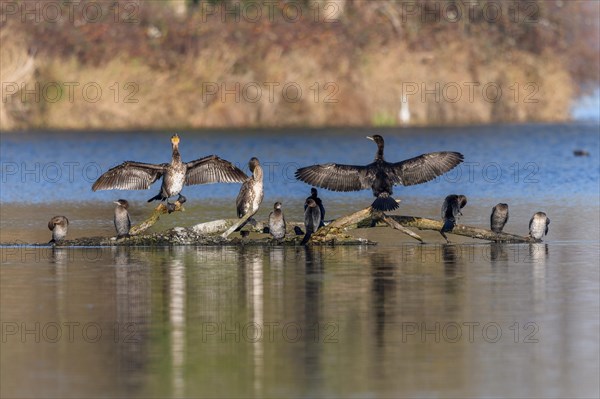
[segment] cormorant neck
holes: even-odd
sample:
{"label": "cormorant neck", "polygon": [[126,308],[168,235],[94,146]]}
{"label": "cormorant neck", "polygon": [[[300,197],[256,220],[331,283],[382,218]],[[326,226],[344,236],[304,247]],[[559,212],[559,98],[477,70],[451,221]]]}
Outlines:
{"label": "cormorant neck", "polygon": [[263,171],[260,165],[256,165],[253,171],[253,175],[255,180],[261,180],[262,182],[263,176]]}
{"label": "cormorant neck", "polygon": [[381,160],[383,161],[384,159],[384,144],[382,143],[377,143],[378,148],[375,159],[376,161]]}
{"label": "cormorant neck", "polygon": [[173,145],[172,156],[172,161],[175,162],[181,162],[181,157],[178,149],[178,145]]}

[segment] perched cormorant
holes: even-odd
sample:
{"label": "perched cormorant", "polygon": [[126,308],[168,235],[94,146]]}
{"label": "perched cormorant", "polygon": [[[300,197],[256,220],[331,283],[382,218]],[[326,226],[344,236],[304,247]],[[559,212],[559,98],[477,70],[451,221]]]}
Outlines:
{"label": "perched cormorant", "polygon": [[534,214],[529,223],[529,236],[537,240],[541,240],[544,235],[547,235],[548,231],[548,225],[550,224],[550,220],[544,212],[538,212]]}
{"label": "perched cormorant", "polygon": [[280,240],[284,238],[286,233],[286,224],[285,220],[284,215],[281,209],[282,204],[279,202],[274,203],[274,210],[269,215],[269,232],[275,239]]}
{"label": "perched cormorant", "polygon": [[[313,187],[312,189],[311,187],[311,196],[306,198],[307,201],[309,198],[314,200],[317,205],[318,206],[321,213],[321,219],[319,225],[319,227],[323,227],[324,225],[325,210],[321,200],[318,196],[318,194],[317,189]],[[306,210],[307,206],[305,201],[304,210]]]}
{"label": "perched cormorant", "polygon": [[179,202],[184,201],[180,193],[184,185],[192,185],[224,182],[229,183],[244,182],[247,178],[244,172],[231,163],[216,156],[212,155],[186,163],[182,162],[178,147],[180,139],[178,135],[174,134],[171,139],[172,147],[172,159],[170,163],[152,164],[128,161],[110,169],[98,178],[92,187],[92,191],[113,189],[126,190],[138,190],[149,189],[154,182],[162,177],[161,192],[147,201],[162,200],[167,201],[167,207],[171,213],[175,206],[168,202],[169,198],[179,194]]}
{"label": "perched cormorant", "polygon": [[452,194],[453,195],[448,195],[445,199],[441,209],[441,214],[444,224],[440,232],[440,233],[448,243],[449,241],[444,232],[450,232],[455,227],[457,217],[462,215],[461,209],[467,204],[467,200],[466,196],[462,195],[458,195]]}
{"label": "perched cormorant", "polygon": [[129,237],[129,231],[131,226],[131,222],[128,211],[129,202],[123,199],[118,199],[120,200],[113,202],[118,205],[116,206],[114,214],[114,223],[117,234],[117,239],[125,237]]}
{"label": "perched cormorant", "polygon": [[52,231],[52,238],[48,243],[56,243],[62,240],[66,237],[69,223],[68,219],[64,216],[55,216],[50,220],[48,224],[48,228]]}
{"label": "perched cormorant", "polygon": [[509,217],[509,212],[508,205],[504,203],[500,203],[493,207],[492,213],[490,219],[491,230],[496,233],[501,233],[505,225],[508,221]]}
{"label": "perched cormorant", "polygon": [[247,177],[243,183],[236,200],[237,214],[240,219],[248,213],[255,214],[258,210],[264,196],[263,187],[263,171],[259,161],[255,156],[249,160],[249,168],[252,173],[252,177]]}
{"label": "perched cormorant", "polygon": [[371,204],[374,209],[382,211],[388,211],[398,208],[397,202],[391,197],[393,185],[401,185],[408,186],[427,182],[451,170],[463,161],[463,155],[457,152],[437,152],[425,154],[396,163],[389,163],[384,160],[384,140],[379,134],[367,138],[374,141],[378,147],[374,162],[365,166],[335,164],[331,163],[306,167],[298,169],[295,174],[296,178],[311,185],[335,191],[357,191],[371,188],[376,200]]}
{"label": "perched cormorant", "polygon": [[306,205],[304,216],[304,222],[306,231],[303,239],[300,245],[305,245],[309,240],[312,234],[318,230],[321,219],[320,210],[317,204],[313,199],[309,197],[306,201],[305,205]]}

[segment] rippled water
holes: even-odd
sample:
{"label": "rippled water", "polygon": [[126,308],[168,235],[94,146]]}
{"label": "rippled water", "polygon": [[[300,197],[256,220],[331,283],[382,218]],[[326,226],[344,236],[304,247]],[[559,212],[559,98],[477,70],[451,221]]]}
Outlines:
{"label": "rippled water", "polygon": [[[383,228],[359,230],[352,233],[379,242],[378,246],[322,248],[190,247],[152,248],[64,248],[0,247],[0,319],[2,326],[0,358],[0,396],[5,397],[307,397],[598,397],[600,369],[599,170],[598,125],[540,125],[383,131],[389,161],[447,148],[463,152],[471,170],[426,185],[396,189],[403,213],[438,218],[441,199],[453,191],[470,197],[461,223],[487,227],[492,205],[505,200],[512,210],[506,231],[525,234],[530,216],[541,209],[551,217],[550,233],[541,245],[493,244],[452,236],[454,244],[445,246],[437,232],[420,232],[427,243],[419,246],[398,232]],[[54,214],[66,214],[71,220],[70,236],[113,235],[111,200],[123,197],[132,200],[133,221],[144,219],[152,207],[144,201],[156,192],[90,192],[91,183],[75,171],[92,162],[104,170],[128,158],[155,163],[169,160],[169,133],[120,135],[115,133],[47,134],[2,135],[1,242],[48,242],[47,220]],[[374,145],[361,137],[371,132],[355,130],[314,133],[289,132],[281,139],[269,132],[181,134],[183,158],[192,159],[214,152],[241,165],[253,154],[272,165],[273,177],[266,186],[265,205],[284,197],[284,208],[290,219],[299,219],[308,186],[282,177],[287,161],[302,165],[327,161],[366,163],[373,159]],[[239,185],[187,186],[187,211],[162,220],[156,229],[233,216],[233,204]],[[332,218],[370,204],[370,193],[320,192]],[[73,162],[74,179],[33,179],[36,162],[45,165]],[[590,157],[573,157],[575,147],[589,150]],[[266,218],[269,206],[263,206],[258,218]],[[23,162],[32,173],[21,176]],[[503,171],[496,179],[491,170]]]}

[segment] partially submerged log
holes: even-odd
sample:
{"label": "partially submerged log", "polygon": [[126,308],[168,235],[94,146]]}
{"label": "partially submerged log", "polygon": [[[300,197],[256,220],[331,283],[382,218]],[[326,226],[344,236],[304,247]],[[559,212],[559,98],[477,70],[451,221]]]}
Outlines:
{"label": "partially submerged log", "polygon": [[[447,233],[495,242],[516,243],[535,243],[540,241],[528,236],[522,236],[504,232],[498,233],[486,229],[475,227],[457,224],[451,231]],[[418,228],[420,230],[440,231],[443,225],[443,221],[412,216],[390,215],[388,217],[404,227]],[[348,228],[364,228],[371,227],[370,220],[365,219]]]}
{"label": "partially submerged log", "polygon": [[[389,226],[400,231],[421,242],[423,242],[422,238],[415,233],[401,225],[384,213],[375,211],[370,206],[350,215],[344,216],[337,219],[328,225],[321,228],[311,237],[311,242],[320,242],[332,240],[334,236],[346,235],[343,231],[351,228],[362,222],[368,222],[370,227],[377,223],[379,219]],[[400,199],[395,201],[400,203]]]}
{"label": "partially submerged log", "polygon": [[[225,219],[196,224],[188,228],[176,227],[162,232],[142,234],[159,220],[160,216],[168,213],[166,206],[161,203],[154,210],[150,217],[143,222],[131,228],[131,237],[117,240],[113,237],[87,237],[63,241],[56,246],[112,246],[116,245],[137,246],[200,245],[299,245],[303,235],[296,235],[293,228],[304,225],[299,222],[286,222],[286,237],[282,240],[277,240],[263,234],[258,237],[250,238],[236,237],[232,239],[227,237],[251,216],[240,219]],[[327,224],[312,235],[309,244],[326,245],[354,245],[375,244],[367,240],[350,236],[347,231],[352,229],[388,226],[398,230],[421,242],[422,238],[407,228],[415,228],[422,230],[440,231],[443,225],[442,221],[412,216],[387,215],[381,212],[375,212],[369,207],[351,214],[343,216]],[[536,243],[541,241],[530,237],[506,233],[495,233],[486,229],[458,224],[448,233],[495,242],[514,243]],[[258,222],[254,224],[248,223],[242,229],[255,233],[263,233],[263,227],[268,223]],[[175,201],[175,211],[184,211],[182,205]]]}

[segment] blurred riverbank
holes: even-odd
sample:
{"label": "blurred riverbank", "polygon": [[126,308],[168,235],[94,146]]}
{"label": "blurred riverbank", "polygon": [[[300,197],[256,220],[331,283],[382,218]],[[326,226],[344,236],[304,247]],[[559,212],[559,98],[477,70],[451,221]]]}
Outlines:
{"label": "blurred riverbank", "polygon": [[52,2],[53,8],[41,2],[10,2],[15,8],[4,6],[0,31],[2,46],[2,101],[0,105],[0,130],[50,129],[188,129],[223,127],[426,126],[538,121],[553,122],[570,120],[570,110],[581,82],[597,81],[597,39],[590,39],[597,30],[596,7],[587,3],[490,1],[467,10],[448,1],[400,2],[337,1],[264,2],[242,1],[202,2],[179,11],[161,2],[122,1],[113,3],[84,1],[72,7]]}

